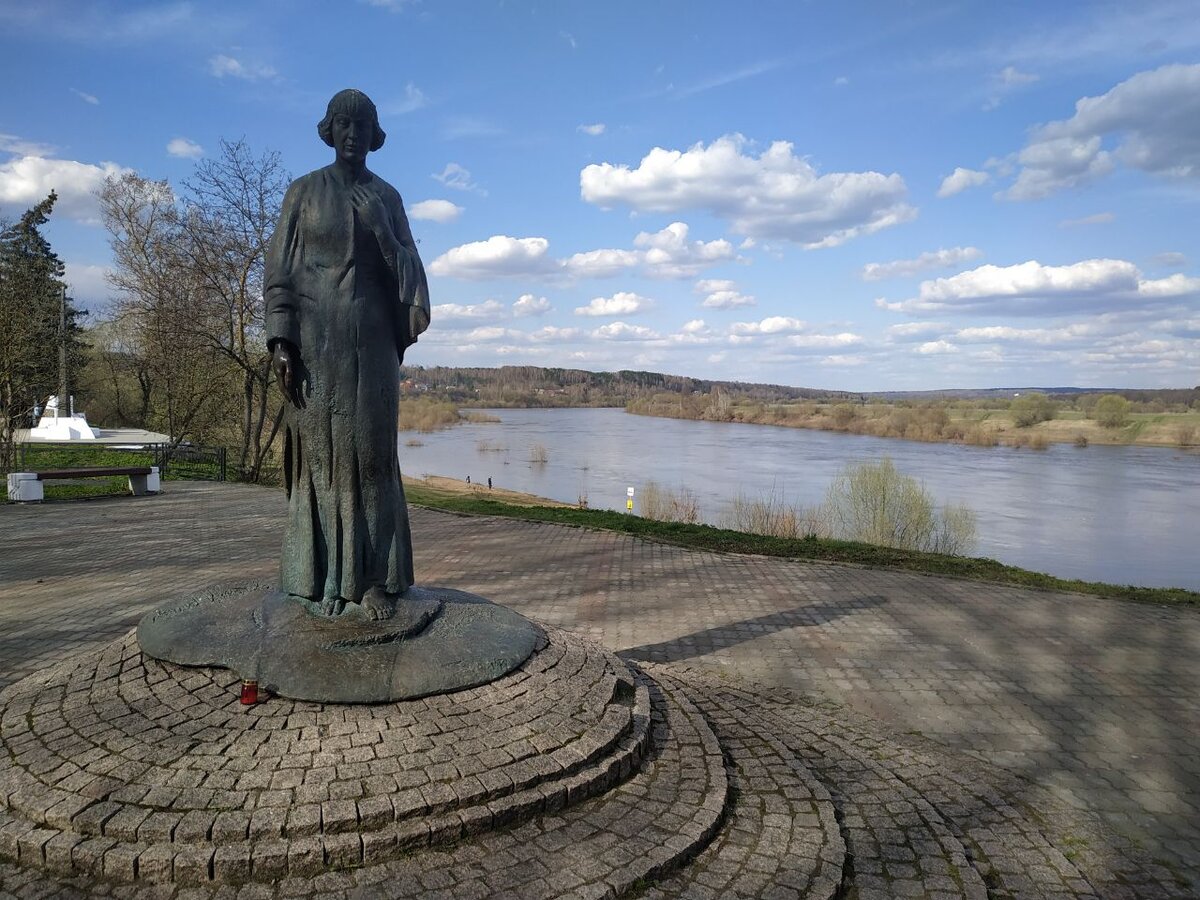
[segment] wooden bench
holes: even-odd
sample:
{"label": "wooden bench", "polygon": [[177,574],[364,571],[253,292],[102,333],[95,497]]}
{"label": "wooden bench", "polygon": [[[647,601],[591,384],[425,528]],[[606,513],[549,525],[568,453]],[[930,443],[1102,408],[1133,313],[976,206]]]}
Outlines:
{"label": "wooden bench", "polygon": [[35,502],[44,500],[44,490],[42,482],[49,480],[102,477],[128,476],[131,494],[136,496],[160,492],[160,479],[158,466],[136,466],[122,467],[100,466],[13,473],[8,473],[8,499],[26,502]]}

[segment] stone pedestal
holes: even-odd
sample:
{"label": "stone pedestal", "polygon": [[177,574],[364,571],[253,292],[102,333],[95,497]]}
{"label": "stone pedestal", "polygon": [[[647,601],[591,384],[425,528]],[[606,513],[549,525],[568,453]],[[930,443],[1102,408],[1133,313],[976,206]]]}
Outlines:
{"label": "stone pedestal", "polygon": [[269,585],[251,584],[158,608],[141,620],[136,633],[142,650],[155,659],[191,666],[220,666],[259,683],[260,689],[293,699],[327,703],[380,703],[451,692],[493,681],[519,666],[545,641],[542,631],[519,614],[473,594],[445,588],[413,587],[398,600],[392,618],[374,622],[357,603],[338,616],[324,617],[308,602],[283,594]]}

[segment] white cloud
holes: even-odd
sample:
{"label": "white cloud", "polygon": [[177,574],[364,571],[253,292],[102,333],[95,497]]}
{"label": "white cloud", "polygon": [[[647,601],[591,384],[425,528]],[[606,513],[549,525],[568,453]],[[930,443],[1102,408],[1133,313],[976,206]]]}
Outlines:
{"label": "white cloud", "polygon": [[854,367],[866,365],[870,361],[867,356],[848,354],[836,354],[823,357],[817,362],[821,365],[836,367]]}
{"label": "white cloud", "polygon": [[639,265],[642,260],[642,254],[632,250],[614,249],[598,249],[574,254],[562,262],[568,274],[584,278],[600,278],[609,277],[628,270]]}
{"label": "white cloud", "polygon": [[456,162],[449,162],[440,174],[433,174],[432,177],[447,187],[457,190],[474,192],[486,197],[486,192],[476,183],[471,181],[471,172]]}
{"label": "white cloud", "polygon": [[993,92],[982,107],[986,111],[994,109],[1000,105],[1006,95],[1016,89],[1040,80],[1040,75],[1021,71],[1012,65],[1008,65],[993,76],[992,81]]}
{"label": "white cloud", "polygon": [[900,312],[935,313],[939,312],[988,313],[1004,312],[1016,315],[1055,315],[1081,311],[1136,307],[1151,301],[1200,295],[1200,278],[1190,278],[1180,274],[1157,280],[1145,280],[1133,262],[1112,259],[1090,259],[1063,266],[1049,266],[1032,261],[1005,267],[987,265],[952,276],[921,282],[918,297],[893,303],[882,299],[875,302],[879,307]]}
{"label": "white cloud", "polygon": [[633,240],[637,250],[607,248],[577,253],[561,262],[565,273],[573,277],[592,278],[609,277],[640,266],[648,276],[658,278],[688,278],[713,265],[736,257],[731,243],[722,239],[710,241],[688,241],[689,227],[683,222],[674,222],[657,233],[640,232]]}
{"label": "white cloud", "polygon": [[95,165],[69,160],[47,159],[34,156],[25,156],[0,164],[0,207],[26,208],[42,200],[53,190],[57,192],[59,198],[53,213],[88,224],[99,224],[100,220],[96,192],[106,177],[119,175],[130,170],[110,161]]}
{"label": "white cloud", "polygon": [[1059,227],[1073,227],[1100,224],[1107,224],[1115,221],[1116,217],[1114,213],[1110,212],[1102,212],[1091,215],[1072,219],[1066,219],[1059,222]]}
{"label": "white cloud", "polygon": [[876,172],[819,174],[805,158],[794,155],[792,143],[778,140],[756,157],[749,151],[750,143],[740,134],[723,136],[706,147],[701,142],[684,151],[653,148],[636,168],[608,163],[589,165],[581,171],[580,181],[583,200],[605,207],[623,203],[637,210],[670,213],[695,209],[704,210],[729,221],[734,232],[747,236],[790,240],[810,249],[833,246],[860,235],[871,233],[913,218],[915,210],[904,202],[907,188],[899,174],[885,175]]}
{"label": "white cloud", "polygon": [[204,152],[203,147],[197,143],[189,139],[182,137],[176,137],[167,143],[166,149],[169,155],[176,157],[195,159],[201,157]]}
{"label": "white cloud", "polygon": [[[480,326],[469,331],[463,336],[463,340],[470,341],[489,342],[510,339],[514,336],[513,332],[501,326]],[[515,333],[519,337],[521,333]]]}
{"label": "white cloud", "polygon": [[1099,135],[1083,138],[1069,137],[1045,138],[1024,148],[1016,158],[1022,167],[1014,183],[1000,196],[1016,200],[1041,199],[1058,191],[1087,184],[1112,172],[1115,168],[1115,163],[1110,153],[1101,149],[1102,139]]}
{"label": "white cloud", "polygon": [[756,322],[741,322],[733,323],[730,328],[730,334],[737,336],[744,336],[778,334],[803,331],[807,326],[807,322],[790,317],[778,316],[771,316]]}
{"label": "white cloud", "polygon": [[110,270],[107,266],[101,265],[66,262],[65,267],[64,279],[68,286],[69,293],[78,303],[90,311],[95,312],[98,306],[105,304],[115,292],[106,280]]}
{"label": "white cloud", "polygon": [[916,352],[927,355],[938,355],[954,353],[958,352],[958,347],[944,340],[938,340],[924,343],[916,348]]}
{"label": "white cloud", "polygon": [[850,83],[850,79],[846,76],[839,76],[834,79],[834,86],[846,86]]}
{"label": "white cloud", "polygon": [[547,297],[538,297],[530,293],[521,295],[512,305],[512,313],[517,317],[540,316],[552,311],[553,307]]}
{"label": "white cloud", "polygon": [[0,152],[5,152],[22,156],[41,157],[52,156],[57,152],[57,148],[52,145],[26,140],[14,135],[0,133]]}
{"label": "white cloud", "polygon": [[381,104],[380,110],[386,115],[404,115],[421,109],[428,105],[428,97],[411,81],[405,84],[404,97]]}
{"label": "white cloud", "polygon": [[681,333],[695,335],[708,333],[710,330],[703,319],[695,319],[687,322],[681,328]]}
{"label": "white cloud", "polygon": [[689,226],[682,222],[675,222],[655,233],[641,232],[634,239],[634,245],[644,250],[642,261],[648,274],[653,277],[672,278],[687,278],[712,265],[735,257],[735,251],[728,241],[721,239],[706,242],[688,240]]}
{"label": "white cloud", "polygon": [[622,321],[617,321],[600,327],[590,332],[593,337],[606,340],[633,341],[657,340],[661,337],[658,332],[644,326],[630,325]]}
{"label": "white cloud", "polygon": [[91,105],[100,105],[100,99],[94,95],[77,89],[72,87],[68,89],[83,101]]}
{"label": "white cloud", "polygon": [[455,304],[439,304],[432,307],[432,319],[441,322],[450,322],[468,320],[497,320],[507,316],[508,310],[505,305],[494,299],[490,299],[480,304],[465,305]]}
{"label": "white cloud", "polygon": [[574,308],[575,315],[594,317],[605,316],[631,315],[646,311],[653,306],[653,301],[632,292],[618,292],[610,297],[596,297],[585,306]]}
{"label": "white cloud", "polygon": [[735,257],[732,245],[726,240],[688,241],[688,225],[676,222],[655,233],[642,232],[635,237],[636,250],[607,248],[576,253],[564,259],[551,258],[547,253],[549,242],[544,238],[515,238],[499,235],[485,241],[466,244],[448,251],[430,265],[431,273],[453,277],[483,279],[500,273],[507,276],[556,277],[565,279],[610,277],[640,267],[647,276],[658,278],[690,278],[705,268]]}
{"label": "white cloud", "polygon": [[548,240],[541,237],[515,238],[503,235],[495,235],[483,241],[469,243],[450,249],[429,264],[429,272],[435,275],[472,280],[484,280],[492,278],[523,277],[546,273],[556,268],[554,261],[547,257]]}
{"label": "white cloud", "polygon": [[890,341],[897,342],[923,341],[926,336],[943,332],[949,327],[942,323],[926,322],[908,322],[889,326],[886,330],[886,336]]}
{"label": "white cloud", "polygon": [[881,263],[868,263],[862,268],[861,276],[864,280],[873,281],[899,277],[909,277],[923,271],[935,268],[950,268],[982,256],[982,251],[974,247],[953,247],[924,252],[914,259],[904,259]]}
{"label": "white cloud", "polygon": [[861,335],[848,332],[833,334],[814,334],[792,335],[787,338],[787,345],[794,348],[809,350],[819,350],[836,349],[861,344],[864,339]]}
{"label": "white cloud", "polygon": [[1178,273],[1164,278],[1151,280],[1138,280],[1138,294],[1145,298],[1170,298],[1200,295],[1200,278],[1190,277]]}
{"label": "white cloud", "polygon": [[987,182],[991,177],[987,172],[969,169],[962,167],[956,167],[952,173],[944,178],[937,192],[939,198],[950,197],[970,188],[979,186]]}
{"label": "white cloud", "polygon": [[274,78],[278,74],[273,67],[257,61],[243,61],[231,56],[223,54],[217,54],[209,59],[209,70],[212,75],[218,78],[223,78],[227,76],[251,81]]}
{"label": "white cloud", "polygon": [[574,340],[580,337],[582,333],[580,329],[571,327],[559,327],[547,325],[529,334],[531,340],[538,342],[562,342]]}
{"label": "white cloud", "polygon": [[703,279],[695,282],[694,289],[697,293],[705,295],[705,299],[701,302],[701,307],[715,309],[729,309],[756,305],[756,299],[752,296],[741,294],[735,281],[727,279]]}
{"label": "white cloud", "polygon": [[1071,342],[1095,337],[1100,332],[1111,329],[1089,323],[1053,328],[1042,328],[1026,329],[1000,325],[959,329],[953,336],[956,341],[972,343],[1027,343],[1041,345]]}
{"label": "white cloud", "polygon": [[731,309],[756,306],[758,301],[752,296],[732,290],[713,291],[707,295],[700,305],[704,308],[715,309]]}
{"label": "white cloud", "polygon": [[1004,85],[1013,86],[1034,83],[1040,79],[1039,75],[1031,73],[1022,72],[1010,65],[1004,68],[997,76],[997,80]]}
{"label": "white cloud", "polygon": [[695,282],[694,289],[697,293],[704,294],[719,291],[733,291],[737,290],[737,285],[735,281],[730,279],[702,279]]}
{"label": "white cloud", "polygon": [[[1086,184],[1112,172],[1118,163],[1160,176],[1192,179],[1200,175],[1200,64],[1174,64],[1133,75],[1102,95],[1078,99],[1072,118],[1048,123],[1034,130],[1030,141],[1017,157],[1022,169],[1004,196],[1017,200],[1039,199],[1063,189]],[[1104,138],[1115,140],[1115,150],[1104,149]]]}
{"label": "white cloud", "polygon": [[577,127],[577,131],[592,136],[598,136],[604,133],[607,126],[603,123],[596,123],[594,124],[582,124]]}
{"label": "white cloud", "polygon": [[407,212],[412,219],[445,223],[456,220],[463,213],[463,208],[450,201],[442,199],[430,199],[415,203]]}
{"label": "white cloud", "polygon": [[1158,253],[1153,257],[1152,261],[1155,265],[1168,268],[1182,268],[1188,266],[1188,259],[1186,255],[1182,253],[1173,251]]}

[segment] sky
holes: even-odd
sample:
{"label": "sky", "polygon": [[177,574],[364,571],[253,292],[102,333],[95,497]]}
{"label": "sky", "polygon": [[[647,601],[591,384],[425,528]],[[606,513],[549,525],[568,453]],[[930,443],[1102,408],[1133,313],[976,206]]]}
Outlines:
{"label": "sky", "polygon": [[367,165],[400,190],[430,278],[433,324],[405,359],[416,365],[544,365],[600,370],[643,369],[700,377],[862,391],[1019,386],[1190,387],[1200,383],[1200,27],[1195,2],[761,2],[733,5],[705,0],[591,3],[428,0],[101,2],[0,0],[0,216],[12,218],[54,189],[61,196],[48,231],[79,304],[101,317],[114,301],[104,275],[112,260],[93,194],[106,176],[128,170],[177,184],[224,140],[244,139],[256,153],[275,149],[294,178],[333,160],[314,130],[332,93],[355,86],[375,99],[388,139]]}

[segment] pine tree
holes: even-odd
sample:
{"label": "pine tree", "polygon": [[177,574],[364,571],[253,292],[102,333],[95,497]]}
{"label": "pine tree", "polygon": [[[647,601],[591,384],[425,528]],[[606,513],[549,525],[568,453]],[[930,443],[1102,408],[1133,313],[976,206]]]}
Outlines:
{"label": "pine tree", "polygon": [[[59,370],[60,323],[65,287],[63,280],[64,266],[41,231],[51,215],[57,196],[52,190],[48,197],[28,210],[13,224],[0,224],[0,470],[9,471],[13,465],[16,431],[31,424],[32,408],[57,390]],[[68,371],[77,371],[82,361],[81,329],[77,321],[81,313],[66,296]]]}

